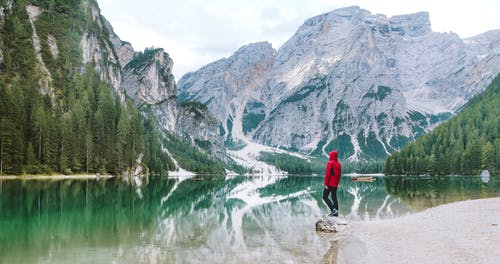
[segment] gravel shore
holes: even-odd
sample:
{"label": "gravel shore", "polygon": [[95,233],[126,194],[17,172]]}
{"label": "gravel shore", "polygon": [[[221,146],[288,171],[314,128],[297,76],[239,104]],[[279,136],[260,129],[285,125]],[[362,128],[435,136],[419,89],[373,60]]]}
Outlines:
{"label": "gravel shore", "polygon": [[476,263],[499,263],[500,257],[500,198],[496,198],[473,200],[453,203],[432,208],[425,211],[395,219],[360,222],[353,223],[351,231],[348,237],[338,241],[338,254],[335,263]]}

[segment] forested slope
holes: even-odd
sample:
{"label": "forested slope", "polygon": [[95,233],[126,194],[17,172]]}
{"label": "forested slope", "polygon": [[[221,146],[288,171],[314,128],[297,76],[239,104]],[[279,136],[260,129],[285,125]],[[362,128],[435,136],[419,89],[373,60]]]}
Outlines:
{"label": "forested slope", "polygon": [[395,174],[418,175],[422,174],[439,175],[457,174],[464,175],[477,174],[482,170],[487,169],[492,174],[500,174],[500,140],[498,136],[500,132],[500,75],[499,74],[484,92],[471,99],[455,117],[435,128],[432,132],[421,137],[414,142],[405,146],[399,151],[388,157],[385,168],[385,174]]}
{"label": "forested slope", "polygon": [[[0,174],[75,173],[105,173],[118,174],[144,164],[152,172],[164,173],[174,165],[168,155],[161,150],[160,139],[153,124],[141,115],[129,99],[121,99],[114,93],[110,85],[101,81],[92,64],[83,65],[80,47],[80,39],[85,30],[93,31],[97,36],[104,36],[108,33],[91,20],[79,1],[58,1],[52,2],[15,0],[11,3],[2,3],[2,14],[0,21]],[[33,23],[27,11],[27,4],[41,4],[44,10]],[[57,42],[49,43],[53,37]]]}

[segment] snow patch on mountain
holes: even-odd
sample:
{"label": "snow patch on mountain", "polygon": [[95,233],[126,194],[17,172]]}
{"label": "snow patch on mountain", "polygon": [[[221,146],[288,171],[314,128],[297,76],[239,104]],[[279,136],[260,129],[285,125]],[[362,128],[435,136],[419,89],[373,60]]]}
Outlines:
{"label": "snow patch on mountain", "polygon": [[249,175],[287,175],[287,171],[282,171],[277,168],[262,161],[258,160],[259,157],[262,151],[263,152],[279,154],[285,154],[296,157],[306,160],[310,160],[308,156],[298,153],[267,146],[257,143],[247,138],[242,138],[245,145],[242,149],[236,150],[229,150],[227,151],[230,157],[238,164],[244,167],[252,169],[252,173]]}
{"label": "snow patch on mountain", "polygon": [[162,146],[162,151],[168,154],[172,160],[176,169],[176,170],[169,171],[168,174],[169,176],[182,178],[191,177],[196,175],[196,173],[183,169],[178,163],[178,162],[174,157],[169,151],[168,149]]}
{"label": "snow patch on mountain", "polygon": [[325,155],[333,148],[342,148],[345,158],[352,160],[378,160],[431,129],[455,112],[474,95],[482,91],[500,70],[500,30],[489,32],[464,40],[454,33],[444,33],[432,32],[428,12],[422,12],[398,16],[372,15],[369,11],[356,7],[347,7],[307,19],[304,23],[286,43],[275,52],[269,44],[262,43],[243,46],[232,56],[207,65],[197,71],[183,76],[179,82],[180,97],[205,103],[221,123],[221,133],[228,142],[245,141],[245,136],[261,144],[295,150],[316,155]]}

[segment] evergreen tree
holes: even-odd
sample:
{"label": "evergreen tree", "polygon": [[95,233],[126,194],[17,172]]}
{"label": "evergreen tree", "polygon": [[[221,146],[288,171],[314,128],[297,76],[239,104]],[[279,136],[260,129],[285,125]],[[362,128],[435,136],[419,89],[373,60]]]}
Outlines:
{"label": "evergreen tree", "polygon": [[26,164],[29,165],[35,165],[36,163],[36,159],[33,146],[31,143],[28,143],[28,146],[26,152],[26,158],[27,156]]}
{"label": "evergreen tree", "polygon": [[486,170],[484,169],[491,171],[495,171],[495,153],[494,148],[492,143],[488,142],[487,142],[482,146],[481,159],[481,169]]}
{"label": "evergreen tree", "polygon": [[130,127],[129,117],[126,111],[124,109],[120,114],[117,131],[117,142],[116,146],[117,162],[117,170],[120,171],[125,170],[128,158],[128,153],[127,143],[129,138],[128,134],[130,130],[129,125]]}
{"label": "evergreen tree", "polygon": [[436,158],[434,154],[432,154],[428,157],[427,162],[427,173],[432,174],[436,174]]}

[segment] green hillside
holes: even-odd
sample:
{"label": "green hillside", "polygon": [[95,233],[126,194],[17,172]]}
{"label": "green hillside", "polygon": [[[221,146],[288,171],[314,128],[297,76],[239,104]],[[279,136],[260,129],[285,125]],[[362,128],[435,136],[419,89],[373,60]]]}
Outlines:
{"label": "green hillside", "polygon": [[477,174],[482,170],[487,169],[492,174],[500,175],[500,141],[499,137],[500,131],[500,74],[494,80],[483,93],[476,96],[468,102],[456,116],[435,128],[432,132],[419,138],[414,142],[406,146],[386,159],[385,173],[391,175],[419,175],[423,174],[436,175],[466,175]]}
{"label": "green hillside", "polygon": [[[128,99],[124,103],[112,92],[112,88],[101,80],[92,65],[83,66],[80,41],[85,31],[94,32],[100,41],[107,41],[108,32],[91,19],[89,14],[80,1],[31,1],[17,0],[12,2],[0,1],[3,16],[0,20],[0,174],[103,173],[119,174],[138,166],[137,161],[142,156],[142,165],[146,165],[150,172],[165,173],[174,166],[168,155],[162,151],[159,136],[153,122],[144,117]],[[45,11],[33,22],[40,40],[41,54],[47,70],[41,69],[34,49],[33,30],[25,7],[30,3],[41,7]],[[52,55],[48,42],[53,35],[57,42],[58,52],[57,56]],[[52,80],[52,89],[47,90],[45,84],[48,79]]]}

